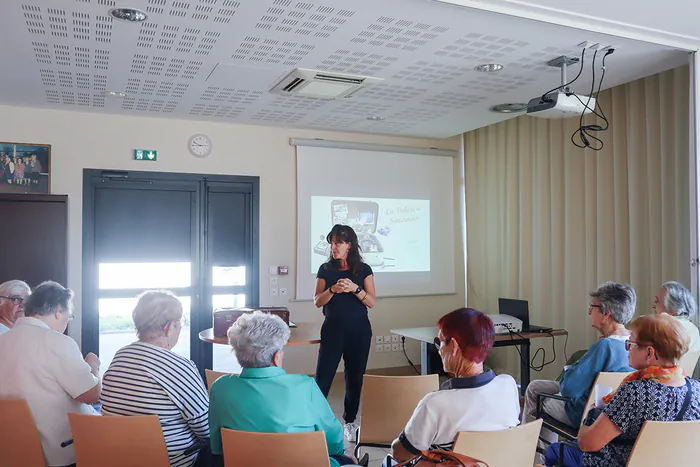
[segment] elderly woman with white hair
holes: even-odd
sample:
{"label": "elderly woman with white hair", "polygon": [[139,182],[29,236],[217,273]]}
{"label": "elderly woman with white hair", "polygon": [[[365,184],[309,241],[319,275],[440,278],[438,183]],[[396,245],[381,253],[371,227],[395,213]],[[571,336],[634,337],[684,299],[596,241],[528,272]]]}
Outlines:
{"label": "elderly woman with white hair", "polygon": [[690,320],[696,313],[696,304],[693,295],[683,284],[674,281],[670,281],[663,284],[660,288],[654,300],[652,307],[656,315],[660,315],[666,313],[672,316],[678,320],[688,334],[689,340],[689,346],[688,351],[693,352],[700,350],[700,333],[698,329]]}
{"label": "elderly woman with white hair", "polygon": [[12,328],[17,319],[24,316],[23,307],[24,300],[30,295],[30,287],[24,282],[20,280],[11,280],[0,284],[0,335]]}
{"label": "elderly woman with white hair", "polygon": [[209,397],[198,370],[192,361],[171,351],[178,341],[182,325],[183,314],[182,303],[169,291],[148,291],[140,295],[132,315],[139,340],[119,350],[116,354],[103,378],[103,388],[101,400],[103,413],[110,415],[155,415],[159,417],[172,467],[189,467],[193,465],[205,465],[209,462],[207,449],[199,453],[199,448],[206,446],[209,436],[208,421]]}
{"label": "elderly woman with white hair", "polygon": [[[239,376],[230,375],[219,378],[211,387],[211,402],[209,414],[209,427],[211,435],[211,451],[214,456],[223,456],[221,428],[252,432],[277,433],[292,433],[316,431],[324,431],[329,454],[331,467],[355,464],[354,460],[345,455],[343,427],[334,414],[314,379],[302,374],[288,374],[282,369],[283,349],[290,336],[289,327],[277,316],[258,311],[239,317],[228,331],[229,341],[243,370]],[[265,462],[271,465],[277,462],[282,465],[285,459],[271,460]]]}

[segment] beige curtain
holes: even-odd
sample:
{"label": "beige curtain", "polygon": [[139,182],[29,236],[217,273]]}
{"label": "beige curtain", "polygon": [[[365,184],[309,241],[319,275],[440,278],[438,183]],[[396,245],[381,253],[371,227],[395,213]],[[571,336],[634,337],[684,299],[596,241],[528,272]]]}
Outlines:
{"label": "beige curtain", "polygon": [[[597,336],[587,316],[588,293],[605,281],[629,282],[637,291],[637,315],[649,313],[658,287],[666,280],[678,280],[690,286],[689,165],[689,68],[675,69],[602,92],[598,98],[610,122],[610,130],[599,135],[606,145],[598,152],[576,148],[569,139],[578,126],[578,119],[552,120],[523,116],[464,134],[468,265],[468,301],[474,308],[497,314],[499,296],[529,300],[531,322],[569,330],[568,353],[591,346]],[[518,375],[517,353],[512,348],[495,351],[490,363],[497,369]],[[557,338],[557,362],[532,378],[557,376],[563,365],[563,338]],[[549,360],[552,356],[550,340],[533,340],[533,350],[544,346]]]}

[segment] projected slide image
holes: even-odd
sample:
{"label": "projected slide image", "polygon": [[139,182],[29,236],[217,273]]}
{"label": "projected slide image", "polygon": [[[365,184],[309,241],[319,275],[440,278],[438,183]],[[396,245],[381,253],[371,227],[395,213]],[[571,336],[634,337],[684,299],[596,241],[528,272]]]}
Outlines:
{"label": "projected slide image", "polygon": [[311,239],[312,245],[311,272],[315,273],[320,265],[330,257],[330,246],[326,240],[326,236],[334,224],[342,224],[351,226],[357,234],[364,261],[376,271],[407,272],[430,271],[430,200],[311,196]]}

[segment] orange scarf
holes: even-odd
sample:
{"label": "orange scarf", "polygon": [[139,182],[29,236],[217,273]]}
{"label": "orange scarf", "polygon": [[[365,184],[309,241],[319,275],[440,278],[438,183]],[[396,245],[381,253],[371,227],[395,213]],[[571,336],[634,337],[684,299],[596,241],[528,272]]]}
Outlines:
{"label": "orange scarf", "polygon": [[[686,375],[680,366],[662,367],[664,366],[649,366],[649,367],[636,371],[629,375],[622,381],[621,386],[630,381],[649,379],[660,383],[667,382],[676,382],[685,381]],[[606,404],[609,404],[617,390],[603,397],[602,401]]]}

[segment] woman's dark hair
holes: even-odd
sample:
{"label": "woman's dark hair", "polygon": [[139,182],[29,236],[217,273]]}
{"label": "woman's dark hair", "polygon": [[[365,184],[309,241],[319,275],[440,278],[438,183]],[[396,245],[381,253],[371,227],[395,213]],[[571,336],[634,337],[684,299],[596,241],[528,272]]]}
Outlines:
{"label": "woman's dark hair", "polygon": [[[354,274],[360,274],[362,271],[362,263],[361,250],[356,233],[351,227],[346,225],[336,224],[327,235],[326,240],[330,244],[334,237],[338,241],[349,243],[350,247],[347,258],[348,269]],[[334,259],[331,251],[329,259],[325,265],[326,269],[340,269],[339,260]]]}
{"label": "woman's dark hair", "polygon": [[461,350],[464,358],[475,363],[481,363],[485,360],[488,353],[492,348],[495,340],[495,331],[494,326],[490,318],[479,311],[471,308],[461,308],[445,315],[438,321],[438,327],[442,332],[446,339],[453,339],[457,341]]}

